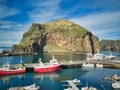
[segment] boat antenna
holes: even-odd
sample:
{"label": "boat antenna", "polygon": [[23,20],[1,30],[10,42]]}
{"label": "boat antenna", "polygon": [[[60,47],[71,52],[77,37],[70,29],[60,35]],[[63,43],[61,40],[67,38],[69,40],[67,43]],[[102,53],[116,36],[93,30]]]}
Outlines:
{"label": "boat antenna", "polygon": [[22,52],[20,48],[20,54],[21,58],[20,63],[23,63],[22,58]]}
{"label": "boat antenna", "polygon": [[110,49],[110,56],[112,56],[112,53]]}
{"label": "boat antenna", "polygon": [[55,58],[53,54],[52,55],[52,59],[55,60]]}

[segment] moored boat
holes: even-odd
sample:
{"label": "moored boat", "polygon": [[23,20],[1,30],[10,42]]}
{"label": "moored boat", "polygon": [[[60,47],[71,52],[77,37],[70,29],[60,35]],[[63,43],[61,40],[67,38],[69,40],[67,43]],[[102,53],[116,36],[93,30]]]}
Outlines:
{"label": "moored boat", "polygon": [[86,56],[86,58],[88,61],[93,60],[102,60],[106,57],[101,53],[100,53],[98,49],[97,53],[93,54],[92,53],[88,53]]}
{"label": "moored boat", "polygon": [[63,90],[75,90],[73,88],[69,87],[65,89]]}
{"label": "moored boat", "polygon": [[81,81],[75,78],[76,79],[74,79],[71,81],[75,84],[80,84],[81,82]]}
{"label": "moored boat", "polygon": [[85,86],[87,87],[82,87],[81,90],[99,90],[97,88],[90,86],[91,87]]}
{"label": "moored boat", "polygon": [[116,80],[119,81],[120,79],[120,75],[119,77],[116,73],[115,75],[106,77],[103,79],[107,80],[114,81]]}
{"label": "moored boat", "polygon": [[32,85],[20,87],[14,87],[7,89],[10,90],[39,90],[40,88],[41,87],[34,85],[36,84],[32,84]]}
{"label": "moored boat", "polygon": [[9,63],[8,63],[4,65],[2,65],[4,66],[0,68],[0,75],[9,75],[14,74],[25,73],[26,71],[23,65],[21,64],[17,67],[11,67]]}
{"label": "moored boat", "polygon": [[83,67],[92,68],[94,67],[94,64],[90,63],[83,63],[82,65]]}
{"label": "moored boat", "polygon": [[33,85],[27,86],[22,87],[25,89],[23,90],[39,90],[40,88],[41,87],[34,85],[36,84],[31,84]]}
{"label": "moored boat", "polygon": [[103,68],[103,64],[96,64],[96,67],[99,68]]}
{"label": "moored boat", "polygon": [[59,61],[55,59],[53,55],[52,57],[52,61],[51,59],[49,64],[44,64],[41,59],[42,58],[39,58],[38,62],[39,60],[39,65],[34,67],[35,74],[36,73],[40,73],[49,72],[56,71],[61,69],[61,64],[58,62]]}
{"label": "moored boat", "polygon": [[113,56],[111,51],[110,50],[110,55],[106,55],[105,58],[107,60],[118,60],[118,57],[114,55]]}
{"label": "moored boat", "polygon": [[120,89],[120,81],[115,81],[117,82],[112,83],[112,87],[115,89]]}

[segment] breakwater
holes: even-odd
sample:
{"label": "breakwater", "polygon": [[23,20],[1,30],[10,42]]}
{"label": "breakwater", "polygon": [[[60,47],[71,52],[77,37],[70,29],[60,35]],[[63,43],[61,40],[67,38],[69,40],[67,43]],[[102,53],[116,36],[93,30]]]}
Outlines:
{"label": "breakwater", "polygon": [[[116,62],[112,62],[109,60],[97,60],[86,62],[88,61],[75,61],[69,60],[71,61],[65,61],[59,62],[63,65],[61,65],[62,69],[67,68],[81,67],[82,67],[82,64],[85,63],[93,63],[96,67],[96,64],[102,64],[104,68],[113,68],[120,69],[120,63]],[[26,71],[34,71],[34,67],[39,65],[39,63],[32,63],[28,64],[24,64],[26,69]],[[18,65],[12,65],[12,67],[16,67]],[[44,63],[47,64],[49,63]]]}

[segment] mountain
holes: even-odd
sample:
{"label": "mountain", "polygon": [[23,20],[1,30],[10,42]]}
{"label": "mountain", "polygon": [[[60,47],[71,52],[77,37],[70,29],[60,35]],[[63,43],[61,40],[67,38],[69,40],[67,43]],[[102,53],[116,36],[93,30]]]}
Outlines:
{"label": "mountain", "polygon": [[101,40],[100,43],[100,49],[103,50],[107,50],[116,51],[120,51],[120,40]]}
{"label": "mountain", "polygon": [[46,24],[41,24],[33,23],[30,29],[26,32],[25,32],[21,41],[18,45],[13,45],[12,50],[13,53],[21,53],[19,52],[26,53],[34,53],[51,52],[83,52],[81,53],[88,52],[95,52],[98,48],[99,50],[99,42],[98,37],[95,36],[90,32],[79,25],[65,19],[60,19],[62,20],[57,20],[52,22],[44,23]]}

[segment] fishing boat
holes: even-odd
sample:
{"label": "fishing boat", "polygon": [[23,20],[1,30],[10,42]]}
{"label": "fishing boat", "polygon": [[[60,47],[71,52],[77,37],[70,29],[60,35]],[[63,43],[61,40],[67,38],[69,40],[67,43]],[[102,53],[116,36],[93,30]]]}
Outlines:
{"label": "fishing boat", "polygon": [[115,81],[117,82],[112,83],[112,87],[115,89],[119,89],[120,90],[120,81]]}
{"label": "fishing boat", "polygon": [[21,64],[20,63],[18,67],[13,67],[9,65],[11,64],[7,63],[3,65],[4,66],[0,68],[0,75],[7,75],[16,74],[25,73],[26,72],[25,67]]}
{"label": "fishing boat", "polygon": [[106,55],[105,58],[107,60],[118,60],[118,57],[114,55],[113,56],[111,50],[110,53],[109,51],[110,55]]}
{"label": "fishing boat", "polygon": [[105,56],[101,53],[100,53],[98,49],[97,53],[93,54],[92,53],[88,53],[86,56],[86,58],[88,61],[93,60],[103,60]]}
{"label": "fishing boat", "polygon": [[36,84],[32,84],[32,85],[20,87],[12,87],[7,90],[39,90],[40,88],[41,87],[34,85]]}
{"label": "fishing boat", "polygon": [[61,69],[61,63],[59,63],[57,59],[56,60],[52,54],[52,60],[49,60],[51,61],[47,64],[44,64],[41,59],[40,57],[38,61],[39,63],[39,65],[35,66],[34,69],[35,74],[36,73],[40,73],[49,72],[56,71]]}
{"label": "fishing boat", "polygon": [[120,75],[119,77],[116,73],[115,75],[106,77],[104,78],[105,80],[116,81],[114,80],[120,81]]}

